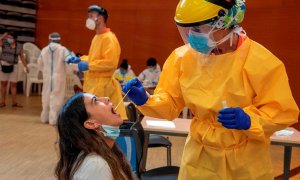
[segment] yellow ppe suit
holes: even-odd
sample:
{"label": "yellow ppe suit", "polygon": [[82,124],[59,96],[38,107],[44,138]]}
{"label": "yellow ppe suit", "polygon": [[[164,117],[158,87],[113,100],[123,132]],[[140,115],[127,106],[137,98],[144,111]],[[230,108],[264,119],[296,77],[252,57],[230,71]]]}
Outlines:
{"label": "yellow ppe suit", "polygon": [[[143,106],[137,107],[144,115],[172,120],[178,116],[184,106],[188,107],[194,115],[184,149],[179,176],[179,180],[194,180],[241,179],[264,180],[273,179],[273,172],[269,149],[270,143],[269,137],[275,132],[297,122],[299,110],[292,96],[288,82],[288,78],[283,63],[261,45],[247,38],[236,51],[220,55],[209,55],[203,62],[201,58],[196,59],[194,55],[195,51],[188,45],[183,46],[173,51],[165,63],[158,85],[154,93]],[[226,100],[228,107],[241,107],[251,117],[251,127],[247,130],[239,130],[227,129],[218,122],[217,117],[219,110],[223,109],[222,101]]]}
{"label": "yellow ppe suit", "polygon": [[[118,82],[113,77],[114,72],[117,68],[119,60],[121,49],[118,41],[114,33],[109,30],[102,34],[95,35],[92,41],[88,56],[82,56],[81,60],[89,62],[89,70],[84,73],[84,78],[83,91],[89,93],[94,94],[99,97],[109,97],[112,103],[116,106],[122,99],[121,88]],[[121,115],[122,119],[127,119],[124,103],[121,103],[116,111]]]}

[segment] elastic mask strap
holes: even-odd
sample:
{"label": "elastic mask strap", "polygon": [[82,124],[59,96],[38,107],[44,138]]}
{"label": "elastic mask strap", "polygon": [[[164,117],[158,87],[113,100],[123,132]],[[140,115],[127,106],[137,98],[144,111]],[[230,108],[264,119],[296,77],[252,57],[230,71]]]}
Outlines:
{"label": "elastic mask strap", "polygon": [[233,28],[235,29],[233,30],[235,34],[236,34],[242,37],[246,37],[247,35],[246,31],[241,27],[237,26]]}
{"label": "elastic mask strap", "polygon": [[105,136],[106,136],[106,133],[103,131],[98,129],[100,128],[100,127],[96,129],[96,132],[101,133]]}
{"label": "elastic mask strap", "polygon": [[221,39],[217,42],[216,41],[216,45],[219,45],[223,43],[229,39],[230,37],[230,46],[232,46],[233,31],[230,32],[230,33],[225,36],[225,37]]}

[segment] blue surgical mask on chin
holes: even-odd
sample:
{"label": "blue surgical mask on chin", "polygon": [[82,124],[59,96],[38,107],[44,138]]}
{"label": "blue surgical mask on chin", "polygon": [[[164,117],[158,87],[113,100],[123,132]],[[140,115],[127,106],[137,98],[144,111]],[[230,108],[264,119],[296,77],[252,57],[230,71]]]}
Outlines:
{"label": "blue surgical mask on chin", "polygon": [[101,133],[103,133],[105,137],[109,137],[115,140],[116,139],[118,138],[120,134],[120,130],[119,127],[115,126],[103,125],[100,126],[103,128],[104,132]]}
{"label": "blue surgical mask on chin", "polygon": [[204,33],[200,33],[192,31],[191,31],[188,36],[188,42],[189,42],[191,47],[197,51],[207,55],[209,55],[211,52],[216,46],[216,42],[211,39],[210,40],[209,34]]}

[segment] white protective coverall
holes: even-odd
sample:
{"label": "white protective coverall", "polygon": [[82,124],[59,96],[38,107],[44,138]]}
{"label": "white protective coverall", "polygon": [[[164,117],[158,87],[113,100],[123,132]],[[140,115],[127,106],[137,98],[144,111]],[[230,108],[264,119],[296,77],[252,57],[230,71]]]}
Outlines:
{"label": "white protective coverall", "polygon": [[43,123],[56,124],[57,120],[58,113],[64,102],[65,91],[66,83],[66,75],[67,71],[70,71],[66,62],[71,55],[67,49],[63,46],[58,43],[51,42],[48,46],[42,49],[41,54],[38,60],[38,64],[40,69],[43,73],[43,82],[42,99],[42,103],[43,109],[41,115],[41,120]]}

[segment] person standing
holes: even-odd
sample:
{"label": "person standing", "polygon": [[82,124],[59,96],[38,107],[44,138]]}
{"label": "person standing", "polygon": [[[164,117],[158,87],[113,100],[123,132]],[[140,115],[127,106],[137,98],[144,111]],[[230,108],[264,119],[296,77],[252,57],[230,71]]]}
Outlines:
{"label": "person standing", "polygon": [[[88,56],[74,57],[70,58],[68,62],[71,63],[78,63],[78,70],[84,72],[84,76],[83,91],[89,93],[94,94],[100,97],[109,97],[113,104],[118,104],[122,99],[122,94],[120,85],[117,80],[113,77],[114,72],[117,68],[119,60],[121,49],[117,38],[113,32],[105,26],[108,18],[108,14],[107,10],[97,5],[93,5],[88,7],[88,18],[86,21],[86,26],[87,28],[96,32],[96,34],[93,39],[90,47]],[[121,103],[116,111],[121,114],[122,119],[127,119],[124,103]]]}
{"label": "person standing", "polygon": [[60,44],[61,40],[60,33],[54,32],[49,35],[49,44],[41,50],[41,54],[38,59],[38,65],[43,74],[43,80],[42,101],[42,105],[43,109],[41,115],[41,121],[44,123],[48,123],[52,125],[56,125],[58,113],[64,102],[66,83],[66,75],[69,70],[66,62],[71,56],[69,51],[65,47]]}
{"label": "person standing", "polygon": [[17,36],[12,32],[7,32],[9,33],[4,33],[0,38],[0,45],[2,48],[2,52],[0,58],[0,63],[1,69],[0,73],[1,89],[1,97],[0,108],[7,106],[6,105],[6,97],[7,85],[9,81],[10,83],[11,92],[12,98],[12,107],[15,107],[22,108],[23,106],[17,102],[17,87],[16,89],[18,78],[18,67],[17,65],[19,61],[19,56],[21,61],[25,68],[25,72],[29,72],[26,61],[24,56],[22,44],[17,43],[16,40]]}
{"label": "person standing", "polygon": [[143,114],[151,117],[164,118],[171,120],[177,117],[186,105],[194,115],[185,145],[180,167],[178,180],[219,179],[229,180],[235,179],[270,180],[274,179],[272,162],[270,155],[270,137],[274,132],[285,128],[298,121],[299,110],[290,90],[288,79],[284,65],[279,59],[264,47],[248,37],[242,27],[237,25],[243,21],[245,10],[245,2],[241,0],[180,0],[176,10],[175,21],[182,37],[186,44],[174,50],[165,62],[161,77],[153,95],[149,96],[141,83],[136,79],[128,81],[123,87],[124,94],[129,91],[128,96],[138,107]]}

